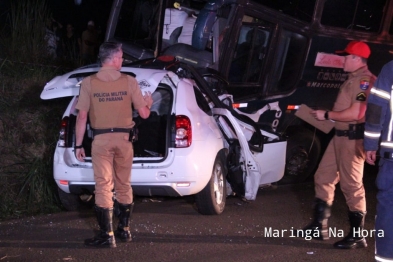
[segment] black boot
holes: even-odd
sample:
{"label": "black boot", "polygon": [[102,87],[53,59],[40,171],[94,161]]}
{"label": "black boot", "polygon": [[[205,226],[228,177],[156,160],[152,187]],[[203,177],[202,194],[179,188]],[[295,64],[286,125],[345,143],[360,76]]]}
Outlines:
{"label": "black boot", "polygon": [[301,230],[298,230],[298,237],[312,237],[313,239],[324,240],[329,239],[328,232],[328,219],[331,213],[331,206],[324,201],[320,199],[316,198],[314,208],[314,216],[312,221],[306,226]]}
{"label": "black boot", "polygon": [[85,245],[89,246],[98,247],[112,247],[110,248],[116,247],[116,244],[113,231],[112,216],[113,218],[113,208],[103,208],[96,206],[95,207],[95,208],[97,219],[100,229],[100,231],[97,236],[85,240]]}
{"label": "black boot", "polygon": [[348,235],[342,240],[335,243],[334,246],[335,248],[346,249],[364,248],[367,247],[366,239],[362,236],[362,231],[364,227],[364,221],[366,212],[354,211],[355,212],[349,211],[350,231]]}
{"label": "black boot", "polygon": [[116,231],[115,232],[116,237],[118,237],[121,241],[126,242],[131,242],[132,238],[129,227],[132,211],[133,211],[134,203],[130,204],[126,204],[116,203],[117,205],[118,213],[117,211],[117,216],[119,220],[118,226]]}

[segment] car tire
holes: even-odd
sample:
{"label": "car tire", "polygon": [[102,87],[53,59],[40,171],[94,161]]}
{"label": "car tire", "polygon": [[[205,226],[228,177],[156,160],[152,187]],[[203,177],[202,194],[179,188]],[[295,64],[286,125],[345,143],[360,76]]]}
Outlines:
{"label": "car tire", "polygon": [[316,168],[318,164],[320,158],[321,152],[321,144],[319,139],[317,135],[308,129],[304,128],[300,128],[290,133],[287,144],[286,163],[284,176],[279,183],[284,184],[304,182],[308,178],[312,175]]}
{"label": "car tire", "polygon": [[196,194],[195,199],[196,205],[199,213],[206,215],[217,215],[221,214],[224,210],[226,202],[226,190],[227,192],[226,183],[226,169],[222,158],[219,153],[215,159],[212,172],[211,177],[208,183],[203,190]]}
{"label": "car tire", "polygon": [[75,211],[90,207],[94,205],[94,196],[90,194],[83,194],[79,195],[65,192],[59,188],[58,189],[58,193],[61,203],[66,210],[69,211]]}

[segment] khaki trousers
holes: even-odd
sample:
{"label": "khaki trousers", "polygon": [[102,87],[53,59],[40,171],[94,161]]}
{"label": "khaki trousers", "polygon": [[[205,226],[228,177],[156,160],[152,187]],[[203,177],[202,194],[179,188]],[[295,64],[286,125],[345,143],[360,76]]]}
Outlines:
{"label": "khaki trousers", "polygon": [[365,157],[365,153],[363,147],[363,139],[355,140],[349,140],[348,137],[342,137],[334,136],[330,142],[324,154],[314,177],[316,197],[327,202],[330,206],[333,202],[336,183],[340,182],[340,187],[346,199],[346,202],[350,211],[357,211],[366,212],[366,207],[365,192],[363,184],[363,172]]}
{"label": "khaki trousers", "polygon": [[92,145],[92,158],[95,183],[95,204],[102,208],[113,208],[113,189],[115,189],[117,202],[124,204],[131,204],[133,200],[132,190],[130,182],[131,178],[131,171],[133,159],[133,148],[132,143],[128,141],[128,134],[124,133],[109,133],[95,136]]}

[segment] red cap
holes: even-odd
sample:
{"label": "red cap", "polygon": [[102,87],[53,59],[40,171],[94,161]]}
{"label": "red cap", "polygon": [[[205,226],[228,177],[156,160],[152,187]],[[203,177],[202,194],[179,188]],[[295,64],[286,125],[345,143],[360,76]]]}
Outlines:
{"label": "red cap", "polygon": [[364,58],[368,58],[369,57],[371,52],[369,47],[366,43],[359,41],[352,41],[348,43],[347,47],[343,50],[336,51],[335,53],[339,55],[350,55],[348,54],[359,56]]}

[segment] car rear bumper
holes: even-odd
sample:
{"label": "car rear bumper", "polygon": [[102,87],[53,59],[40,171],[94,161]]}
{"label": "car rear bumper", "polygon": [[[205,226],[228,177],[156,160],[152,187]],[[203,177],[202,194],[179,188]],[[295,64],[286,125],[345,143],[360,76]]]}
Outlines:
{"label": "car rear bumper", "polygon": [[[133,191],[136,195],[145,196],[170,196],[174,197],[181,196],[176,190],[169,185],[154,185],[156,186],[148,185],[135,185],[133,186],[132,187]],[[79,184],[69,183],[71,184],[67,187],[70,193],[79,195],[85,193],[94,194],[95,186],[96,185],[83,184]]]}
{"label": "car rear bumper", "polygon": [[[146,185],[140,184],[132,185],[133,193],[140,196],[168,196],[175,197],[189,195],[196,193],[194,190],[196,182],[183,182],[181,183],[158,183],[155,185]],[[95,186],[95,182],[83,183],[69,182],[67,185],[59,181],[55,181],[60,189],[67,193],[70,193],[78,195],[85,194],[94,194]]]}
{"label": "car rear bumper", "polygon": [[[131,173],[131,183],[133,190],[136,195],[149,196],[157,195],[164,196],[181,196],[192,195],[200,192],[206,185],[211,178],[213,162],[217,154],[223,147],[222,140],[216,138],[205,141],[193,141],[193,145],[189,148],[171,149],[166,159],[161,162],[154,162],[134,163]],[[93,193],[95,184],[92,163],[76,161],[73,150],[68,148],[63,148],[57,147],[54,160],[54,178],[59,188],[67,193],[80,194],[86,192]],[[211,150],[206,150],[207,146]]]}

